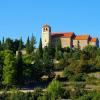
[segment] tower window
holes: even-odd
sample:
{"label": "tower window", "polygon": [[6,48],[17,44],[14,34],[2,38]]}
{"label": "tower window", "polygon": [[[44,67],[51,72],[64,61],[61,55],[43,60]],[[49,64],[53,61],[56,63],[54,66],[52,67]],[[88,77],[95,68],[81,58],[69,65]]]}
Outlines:
{"label": "tower window", "polygon": [[43,30],[45,31],[45,27]]}
{"label": "tower window", "polygon": [[46,43],[46,40],[45,41]]}
{"label": "tower window", "polygon": [[46,32],[48,29],[49,28],[46,28]]}

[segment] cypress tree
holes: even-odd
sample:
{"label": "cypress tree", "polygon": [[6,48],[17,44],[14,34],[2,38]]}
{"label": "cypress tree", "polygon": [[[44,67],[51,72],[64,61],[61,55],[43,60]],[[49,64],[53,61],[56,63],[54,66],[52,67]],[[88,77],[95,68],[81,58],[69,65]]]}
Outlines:
{"label": "cypress tree", "polygon": [[30,43],[29,36],[28,36],[26,44],[26,50],[27,54],[30,54]]}
{"label": "cypress tree", "polygon": [[41,59],[43,56],[43,52],[42,45],[42,41],[40,37],[39,49],[39,55]]}
{"label": "cypress tree", "polygon": [[20,51],[18,51],[18,54],[16,60],[16,82],[18,86],[19,84],[20,88],[23,84],[23,65],[22,52]]}
{"label": "cypress tree", "polygon": [[19,50],[22,50],[23,46],[22,36],[20,39],[19,46]]}
{"label": "cypress tree", "polygon": [[61,46],[61,42],[60,38],[57,39],[56,50],[59,51],[60,51],[62,47]]}
{"label": "cypress tree", "polygon": [[34,36],[33,35],[32,33],[32,37],[30,41],[30,52],[34,51],[35,47],[35,45],[36,41]]}

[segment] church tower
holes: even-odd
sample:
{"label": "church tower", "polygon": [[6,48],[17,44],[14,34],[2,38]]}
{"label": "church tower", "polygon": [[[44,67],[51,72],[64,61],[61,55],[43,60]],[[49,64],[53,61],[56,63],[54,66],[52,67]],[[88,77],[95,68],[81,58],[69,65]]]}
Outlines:
{"label": "church tower", "polygon": [[47,46],[48,46],[48,45],[51,41],[51,27],[48,25],[44,25],[42,28],[42,46],[43,48]]}

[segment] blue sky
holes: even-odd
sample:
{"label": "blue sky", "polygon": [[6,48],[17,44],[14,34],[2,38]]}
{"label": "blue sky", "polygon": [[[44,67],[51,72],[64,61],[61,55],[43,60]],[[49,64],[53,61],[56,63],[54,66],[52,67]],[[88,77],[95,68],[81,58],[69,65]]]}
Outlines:
{"label": "blue sky", "polygon": [[37,46],[41,35],[41,29],[42,25],[47,24],[48,24],[52,27],[52,31],[55,32],[70,32],[68,31],[74,32],[78,35],[79,34],[91,34],[91,36],[96,37],[98,37],[100,41],[100,0],[0,0],[0,38],[1,40],[3,36],[6,37],[10,37],[14,39],[17,38],[19,39],[22,35],[23,40],[25,41],[29,35],[30,37],[32,33],[33,33],[36,38],[37,42]]}

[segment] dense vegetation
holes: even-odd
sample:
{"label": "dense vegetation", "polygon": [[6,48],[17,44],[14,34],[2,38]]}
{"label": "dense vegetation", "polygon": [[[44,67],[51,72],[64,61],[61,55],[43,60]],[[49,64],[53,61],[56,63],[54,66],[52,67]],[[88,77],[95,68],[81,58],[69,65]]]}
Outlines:
{"label": "dense vegetation", "polygon": [[[80,50],[77,45],[77,48],[68,48],[70,47],[65,48],[61,48],[61,42],[59,38],[55,47],[52,47],[50,42],[48,45],[48,47],[42,48],[42,42],[40,38],[39,48],[35,48],[36,41],[34,36],[32,35],[31,39],[28,36],[26,44],[24,44],[22,38],[19,40],[17,39],[13,40],[9,38],[3,39],[0,43],[0,89],[1,87],[0,98],[2,100],[24,100],[22,99],[29,100],[52,100],[64,98],[64,99],[93,100],[99,100],[100,96],[100,89],[93,89],[89,87],[90,89],[87,88],[87,86],[94,85],[98,85],[100,82],[100,78],[94,77],[96,76],[91,76],[90,73],[93,73],[100,72],[100,48],[95,47],[90,45],[81,50]],[[35,92],[29,92],[25,93],[20,91],[19,90],[26,86],[30,87],[32,85],[34,85],[34,91]],[[56,75],[55,71],[56,72],[63,72],[63,74],[61,75]],[[41,85],[40,87],[36,88],[37,86],[33,84],[38,84],[39,82]],[[45,86],[43,88],[43,82],[45,82]],[[42,77],[46,76],[47,78],[45,79]],[[16,89],[12,91],[13,88],[17,88]],[[10,91],[9,93],[6,91]]]}

